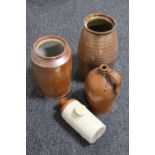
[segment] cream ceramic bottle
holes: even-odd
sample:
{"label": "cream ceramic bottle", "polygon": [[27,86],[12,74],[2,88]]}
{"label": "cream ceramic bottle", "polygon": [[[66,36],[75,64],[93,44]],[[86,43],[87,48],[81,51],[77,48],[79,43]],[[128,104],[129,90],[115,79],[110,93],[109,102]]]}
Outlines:
{"label": "cream ceramic bottle", "polygon": [[60,106],[60,110],[62,118],[77,132],[86,140],[90,143],[93,143],[103,135],[106,129],[106,126],[92,113],[82,104],[77,100],[75,99],[68,99],[62,98],[59,102]]}

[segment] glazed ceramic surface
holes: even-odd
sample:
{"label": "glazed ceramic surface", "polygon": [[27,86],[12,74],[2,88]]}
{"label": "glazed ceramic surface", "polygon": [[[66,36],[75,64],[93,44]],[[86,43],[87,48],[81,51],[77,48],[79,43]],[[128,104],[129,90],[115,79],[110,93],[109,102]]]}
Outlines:
{"label": "glazed ceramic surface", "polygon": [[37,40],[34,45],[31,54],[32,63],[34,76],[37,84],[39,93],[43,96],[50,99],[53,99],[61,97],[65,95],[69,92],[71,85],[71,80],[72,62],[72,58],[71,51],[66,41],[62,38],[58,36],[50,35],[49,36],[45,36]]}
{"label": "glazed ceramic surface", "polygon": [[78,48],[78,61],[79,67],[78,74],[79,72],[79,77],[81,80],[85,80],[85,78],[89,71],[103,63],[107,64],[108,65],[112,68],[113,68],[115,60],[116,60],[117,46],[118,46],[117,41],[117,35],[115,30],[116,24],[115,20],[111,17],[107,15],[100,13],[94,13],[89,15],[84,18],[84,26],[81,32]]}
{"label": "glazed ceramic surface", "polygon": [[87,98],[94,111],[99,114],[104,114],[112,111],[112,106],[113,102],[118,94],[119,94],[121,82],[121,76],[114,70],[108,67],[107,65],[103,64],[98,67],[92,70],[88,75],[85,82],[85,90]]}
{"label": "glazed ceramic surface", "polygon": [[74,99],[64,99],[63,97],[60,101],[61,110],[60,108],[62,118],[76,131],[85,139],[90,143],[93,143],[98,139],[105,133],[106,127],[96,116],[92,113],[81,103],[78,100]]}

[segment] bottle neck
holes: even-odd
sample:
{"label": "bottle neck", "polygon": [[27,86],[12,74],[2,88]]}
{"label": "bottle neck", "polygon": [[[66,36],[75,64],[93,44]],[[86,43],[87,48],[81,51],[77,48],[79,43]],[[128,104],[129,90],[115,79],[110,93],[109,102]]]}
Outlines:
{"label": "bottle neck", "polygon": [[99,72],[104,75],[106,75],[107,74],[109,69],[108,65],[104,64],[101,64],[99,67]]}
{"label": "bottle neck", "polygon": [[59,104],[61,108],[63,106],[68,102],[68,99],[67,98],[63,98],[59,100]]}
{"label": "bottle neck", "polygon": [[63,98],[59,100],[60,112],[61,114],[65,108],[71,103],[74,103],[72,102],[76,100],[71,98],[70,99],[66,98]]}

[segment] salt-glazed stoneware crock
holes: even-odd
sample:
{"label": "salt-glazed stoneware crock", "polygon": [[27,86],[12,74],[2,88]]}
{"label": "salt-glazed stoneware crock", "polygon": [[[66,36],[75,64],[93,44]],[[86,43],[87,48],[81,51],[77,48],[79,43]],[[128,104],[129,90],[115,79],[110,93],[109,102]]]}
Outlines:
{"label": "salt-glazed stoneware crock", "polygon": [[32,63],[34,76],[37,84],[39,93],[46,98],[50,99],[54,99],[59,98],[64,96],[70,91],[71,83],[72,62],[72,56],[71,51],[66,41],[62,38],[58,36],[53,35],[49,35],[41,38],[37,40],[34,44],[31,54]]}
{"label": "salt-glazed stoneware crock", "polygon": [[92,70],[87,76],[85,82],[85,90],[88,101],[92,107],[94,111],[98,114],[105,114],[112,111],[112,106],[113,102],[120,91],[121,80],[121,76],[114,70],[110,68],[105,64],[101,64],[100,66]]}
{"label": "salt-glazed stoneware crock", "polygon": [[117,39],[116,26],[116,22],[113,17],[110,16],[102,13],[94,13],[90,14],[84,18],[84,26],[81,32],[78,48],[78,63],[79,67],[78,71],[79,77],[81,80],[85,80],[85,78],[89,71],[103,63],[107,64],[109,67],[113,68],[115,60],[116,60],[117,47],[118,47]]}

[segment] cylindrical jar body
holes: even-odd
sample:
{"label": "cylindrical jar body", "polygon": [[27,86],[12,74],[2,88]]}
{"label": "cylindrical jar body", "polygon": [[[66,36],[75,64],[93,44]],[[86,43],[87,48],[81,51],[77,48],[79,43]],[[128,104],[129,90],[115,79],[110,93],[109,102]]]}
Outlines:
{"label": "cylindrical jar body", "polygon": [[61,115],[64,120],[76,131],[86,140],[90,143],[93,143],[99,138],[103,135],[106,129],[106,126],[93,114],[82,104],[77,100],[73,99],[70,99],[65,107],[61,112]]}
{"label": "cylindrical jar body", "polygon": [[52,35],[50,35],[41,38],[34,43],[33,49],[31,53],[32,65],[34,75],[38,88],[39,93],[46,98],[51,99],[53,99],[65,96],[69,91],[71,86],[71,82],[72,62],[72,56],[71,51],[68,45],[65,40],[60,37]]}
{"label": "cylindrical jar body", "polygon": [[78,72],[80,80],[85,80],[85,78],[89,71],[103,63],[106,64],[112,68],[113,68],[116,58],[117,50],[118,46],[117,39],[117,34],[115,28],[115,24],[116,26],[115,20],[111,17],[104,14],[99,13],[95,13],[87,16],[84,20],[84,28],[82,29],[79,41],[78,50],[78,60],[79,68]]}

